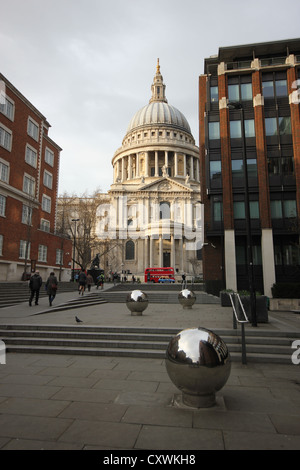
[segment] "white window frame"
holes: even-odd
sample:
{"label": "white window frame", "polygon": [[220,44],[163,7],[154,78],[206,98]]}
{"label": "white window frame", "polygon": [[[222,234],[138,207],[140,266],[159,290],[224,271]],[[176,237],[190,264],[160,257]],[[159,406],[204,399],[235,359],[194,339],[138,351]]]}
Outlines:
{"label": "white window frame", "polygon": [[43,182],[44,186],[50,189],[52,189],[53,185],[53,177],[52,173],[51,173],[46,170],[44,170]]}
{"label": "white window frame", "polygon": [[34,196],[35,192],[35,185],[36,183],[35,178],[28,174],[24,173],[23,182],[23,192],[30,195],[30,196]]}
{"label": "white window frame", "polygon": [[[21,259],[25,259],[26,247],[27,240],[20,240],[19,253],[19,258]],[[27,260],[28,259],[30,259],[30,252],[31,244],[29,241],[28,246]]]}
{"label": "white window frame", "polygon": [[29,117],[28,116],[27,130],[27,134],[32,137],[35,141],[38,141],[39,139],[39,125],[33,118]]}
{"label": "white window frame", "polygon": [[35,168],[37,168],[37,156],[38,154],[36,149],[28,144],[26,145],[25,154],[25,161],[31,166]]}
{"label": "white window frame", "polygon": [[48,213],[51,213],[51,197],[48,196],[44,194],[42,196],[42,210]]}
{"label": "white window frame", "polygon": [[41,262],[47,262],[47,246],[45,245],[41,245],[41,243],[38,247],[38,261]]}
{"label": "white window frame", "polygon": [[0,126],[0,130],[3,132],[0,132],[0,146],[1,146],[6,149],[6,150],[11,151],[12,143],[12,131],[5,126],[1,123]]}
{"label": "white window frame", "polygon": [[6,117],[12,121],[14,121],[15,106],[15,102],[2,91],[0,94],[0,112],[6,116]]}
{"label": "white window frame", "polygon": [[25,204],[23,204],[22,209],[22,223],[28,225],[32,225],[32,207],[29,206]]}
{"label": "white window frame", "polygon": [[62,265],[63,263],[63,250],[59,249],[56,249],[56,264],[58,265]]}
{"label": "white window frame", "polygon": [[6,197],[2,194],[0,194],[0,216],[5,217],[6,203]]}
{"label": "white window frame", "polygon": [[40,222],[40,229],[45,232],[49,233],[50,231],[50,221],[46,219],[44,219],[42,218]]}
{"label": "white window frame", "polygon": [[9,162],[5,161],[5,160],[0,158],[0,181],[7,183],[9,183],[10,166]]}
{"label": "white window frame", "polygon": [[45,162],[52,167],[54,166],[54,152],[50,149],[47,147],[46,146],[45,153]]}

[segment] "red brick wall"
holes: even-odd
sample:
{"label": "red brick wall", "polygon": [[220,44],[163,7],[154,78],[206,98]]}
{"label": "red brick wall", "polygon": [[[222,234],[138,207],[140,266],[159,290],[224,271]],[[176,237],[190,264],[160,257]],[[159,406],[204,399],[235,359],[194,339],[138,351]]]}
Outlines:
{"label": "red brick wall", "polygon": [[[22,211],[23,205],[33,205],[32,225],[30,229],[30,239],[31,243],[30,258],[38,261],[38,248],[40,244],[47,246],[47,262],[43,265],[56,266],[56,249],[61,249],[61,238],[55,235],[56,204],[57,194],[60,148],[47,136],[49,125],[43,115],[30,104],[5,78],[0,75],[0,79],[4,79],[6,95],[14,101],[15,108],[13,121],[0,112],[0,121],[4,126],[12,131],[12,144],[11,152],[0,146],[0,157],[9,163],[10,167],[8,188],[4,183],[0,184],[0,194],[6,196],[6,204],[5,217],[0,217],[0,233],[3,237],[3,249],[0,261],[23,262],[19,257],[20,240],[27,240],[28,234],[28,226],[22,222]],[[30,197],[23,192],[23,183],[24,173],[33,177],[36,183],[35,190],[35,201],[30,201]],[[25,161],[26,146],[28,143],[37,153],[37,164],[35,168]],[[38,142],[27,133],[28,119],[29,115],[39,126]],[[68,267],[72,251],[72,240],[64,240],[64,253],[69,252],[69,255],[64,255],[64,267]],[[51,213],[44,212],[41,208],[42,197],[43,193],[51,198]],[[54,152],[54,163],[53,167],[45,162],[45,152],[46,146]],[[46,187],[43,182],[44,170],[52,174],[52,189]],[[41,217],[50,221],[50,234],[40,230]]]}

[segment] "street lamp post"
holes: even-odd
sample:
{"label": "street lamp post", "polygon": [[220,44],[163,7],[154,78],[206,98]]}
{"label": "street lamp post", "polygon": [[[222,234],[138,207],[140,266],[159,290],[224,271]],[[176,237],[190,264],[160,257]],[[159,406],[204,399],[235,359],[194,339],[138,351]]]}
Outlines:
{"label": "street lamp post", "polygon": [[242,140],[243,154],[244,180],[245,190],[244,194],[245,210],[246,229],[247,243],[247,263],[249,282],[250,302],[251,320],[252,326],[257,326],[256,303],[256,296],[254,286],[253,258],[252,240],[251,229],[250,207],[249,196],[248,173],[247,163],[246,146],[245,134],[244,119],[244,112],[242,104],[239,102],[228,102],[228,108],[240,109],[241,121]]}
{"label": "street lamp post", "polygon": [[76,226],[77,222],[81,219],[72,219],[72,222],[75,222],[74,236],[73,253],[73,259],[72,276],[72,280],[74,283],[75,277],[75,258],[76,240]]}

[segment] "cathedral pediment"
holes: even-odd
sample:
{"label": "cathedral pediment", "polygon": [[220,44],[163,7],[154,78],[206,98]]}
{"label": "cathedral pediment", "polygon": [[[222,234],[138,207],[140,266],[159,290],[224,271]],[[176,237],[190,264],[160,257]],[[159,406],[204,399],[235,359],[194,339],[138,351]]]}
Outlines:
{"label": "cathedral pediment", "polygon": [[194,191],[193,190],[187,181],[187,183],[182,183],[175,180],[169,177],[163,177],[161,178],[144,185],[143,187],[139,188],[140,191],[167,192],[176,192],[180,191],[180,192],[184,191],[189,193]]}

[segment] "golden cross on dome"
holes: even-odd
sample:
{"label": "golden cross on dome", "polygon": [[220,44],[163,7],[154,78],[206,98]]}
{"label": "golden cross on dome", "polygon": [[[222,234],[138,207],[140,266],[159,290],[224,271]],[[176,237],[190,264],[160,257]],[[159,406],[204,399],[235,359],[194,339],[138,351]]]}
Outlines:
{"label": "golden cross on dome", "polygon": [[157,68],[156,66],[157,73],[160,73],[160,68],[159,61],[159,57],[157,60]]}

